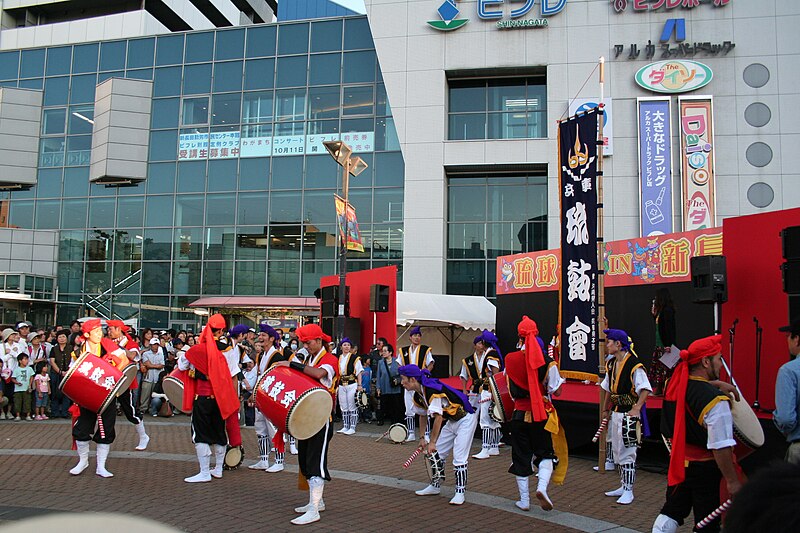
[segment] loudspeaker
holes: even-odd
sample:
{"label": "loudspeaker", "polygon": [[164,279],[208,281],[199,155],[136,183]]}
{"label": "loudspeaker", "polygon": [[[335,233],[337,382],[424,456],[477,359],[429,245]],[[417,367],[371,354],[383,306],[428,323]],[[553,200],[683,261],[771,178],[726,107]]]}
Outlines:
{"label": "loudspeaker", "polygon": [[[360,350],[362,349],[360,341],[361,329],[360,319],[348,317],[344,319],[344,332],[340,334],[340,338],[348,337],[354,345],[358,345]],[[340,319],[333,317],[323,317],[321,321],[321,327],[324,332],[332,336],[334,332],[336,322],[335,321]]]}
{"label": "loudspeaker", "polygon": [[724,303],[728,300],[727,291],[726,258],[723,256],[708,255],[704,256],[692,257],[690,261],[691,277],[693,293],[693,303]]}
{"label": "loudspeaker", "polygon": [[800,260],[793,260],[783,263],[781,266],[783,286],[783,291],[789,294],[800,294]]}
{"label": "loudspeaker", "polygon": [[389,294],[390,286],[374,284],[370,286],[370,306],[369,310],[372,312],[388,312],[389,306]]}
{"label": "loudspeaker", "polygon": [[782,241],[782,250],[783,256],[787,261],[800,260],[800,226],[796,226],[792,227],[788,227],[783,229],[780,233]]}
{"label": "loudspeaker", "polygon": [[[332,286],[322,287],[321,294],[321,311],[323,317],[335,317],[339,316],[338,312],[339,306],[339,285],[334,285]],[[346,289],[345,310],[344,316],[350,316],[350,289],[349,285]]]}

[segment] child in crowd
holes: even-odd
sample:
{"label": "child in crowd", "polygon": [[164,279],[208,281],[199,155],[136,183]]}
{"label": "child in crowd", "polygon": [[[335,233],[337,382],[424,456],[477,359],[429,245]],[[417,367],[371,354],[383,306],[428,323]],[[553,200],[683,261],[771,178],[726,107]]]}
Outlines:
{"label": "child in crowd", "polygon": [[30,421],[33,420],[30,415],[32,411],[31,406],[31,393],[32,379],[34,375],[33,369],[28,366],[28,354],[22,353],[17,356],[18,366],[14,370],[12,374],[12,381],[15,385],[14,392],[14,406],[16,409],[16,421],[21,421],[21,415],[26,415],[26,420]]}
{"label": "child in crowd", "polygon": [[39,372],[34,378],[35,402],[36,420],[47,420],[48,418],[45,413],[50,393],[50,377],[48,373],[48,368],[46,365],[42,365]]}

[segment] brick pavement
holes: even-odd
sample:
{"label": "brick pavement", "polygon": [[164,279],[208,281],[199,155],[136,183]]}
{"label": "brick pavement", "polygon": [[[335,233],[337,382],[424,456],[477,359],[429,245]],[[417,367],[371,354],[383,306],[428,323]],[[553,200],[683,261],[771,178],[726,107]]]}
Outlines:
{"label": "brick pavement", "polygon": [[[185,484],[182,478],[197,472],[187,419],[179,416],[167,421],[145,419],[152,440],[147,452],[133,452],[137,438],[132,426],[123,419],[117,422],[117,437],[108,466],[116,477],[104,481],[91,474],[94,458],[85,474],[74,479],[65,472],[75,463],[74,452],[68,451],[70,440],[66,421],[0,423],[0,462],[6,479],[31,479],[23,498],[15,488],[0,487],[0,525],[3,519],[2,506],[81,511],[119,510],[162,521],[186,531],[250,531],[261,528],[289,530],[293,506],[305,503],[307,496],[296,489],[296,473],[269,474],[242,469],[225,473],[224,480],[198,485]],[[360,423],[358,435],[348,437],[336,435],[331,443],[330,468],[342,473],[326,486],[325,498],[328,508],[319,524],[326,531],[349,531],[356,527],[370,531],[409,530],[411,526],[397,525],[407,517],[406,509],[414,509],[414,517],[422,523],[445,523],[451,531],[495,531],[513,527],[545,527],[554,532],[577,530],[553,523],[559,513],[546,514],[537,509],[529,513],[516,512],[511,503],[517,498],[516,486],[507,470],[511,449],[501,449],[501,456],[482,461],[470,460],[468,492],[468,503],[459,508],[447,505],[447,496],[419,498],[408,489],[421,487],[428,480],[420,458],[406,471],[401,465],[415,449],[411,444],[395,445],[385,439],[375,444],[379,427]],[[663,501],[665,476],[639,471],[636,488],[636,500],[632,506],[619,506],[601,493],[619,485],[616,473],[597,474],[587,460],[572,458],[566,484],[550,489],[557,510],[617,524],[637,531],[649,531]],[[253,460],[257,447],[253,430],[243,429],[247,460]],[[446,487],[452,489],[452,468],[448,463]],[[220,511],[213,514],[211,504],[222,501]],[[288,465],[296,465],[296,458],[288,456]],[[32,501],[30,494],[47,495]],[[167,515],[160,510],[169,502]]]}

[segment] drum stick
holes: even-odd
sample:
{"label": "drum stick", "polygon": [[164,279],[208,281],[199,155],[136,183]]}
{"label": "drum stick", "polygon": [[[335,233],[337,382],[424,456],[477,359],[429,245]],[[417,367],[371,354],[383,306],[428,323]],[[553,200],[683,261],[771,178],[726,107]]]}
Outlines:
{"label": "drum stick", "polygon": [[592,440],[593,443],[596,443],[599,439],[603,431],[605,430],[608,423],[608,418],[604,418],[601,423],[597,431]]}
{"label": "drum stick", "polygon": [[671,454],[672,448],[671,439],[669,439],[662,434],[662,439],[669,453]]}
{"label": "drum stick", "polygon": [[422,451],[422,449],[418,447],[412,454],[403,464],[403,468],[405,469],[409,468],[409,467],[412,463],[419,455]]}
{"label": "drum stick", "polygon": [[482,399],[484,400],[479,400],[478,403],[481,404],[489,402],[493,401],[492,400],[491,396],[490,398]]}
{"label": "drum stick", "polygon": [[723,513],[731,506],[732,500],[728,499],[721,505],[711,513],[705,518],[696,524],[696,529],[700,529],[704,527],[718,517]]}
{"label": "drum stick", "polygon": [[389,434],[390,430],[387,430],[386,432],[377,439],[376,438],[375,442],[378,442]]}

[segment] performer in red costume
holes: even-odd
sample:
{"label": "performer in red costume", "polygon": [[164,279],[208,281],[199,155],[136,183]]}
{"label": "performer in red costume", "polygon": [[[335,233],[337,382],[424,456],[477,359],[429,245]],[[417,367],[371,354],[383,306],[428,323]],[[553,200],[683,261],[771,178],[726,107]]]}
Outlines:
{"label": "performer in red costume", "polygon": [[[134,396],[133,391],[138,388],[138,384],[135,378],[130,388],[118,396],[117,400],[123,413],[129,422],[133,424],[136,429],[139,439],[138,443],[135,450],[142,451],[146,449],[150,439],[146,432],[141,412],[139,408],[138,402],[134,402]],[[126,332],[130,329],[120,320],[107,320],[108,333],[108,337],[121,348],[124,349],[129,360],[138,364],[140,360],[140,347]]]}

